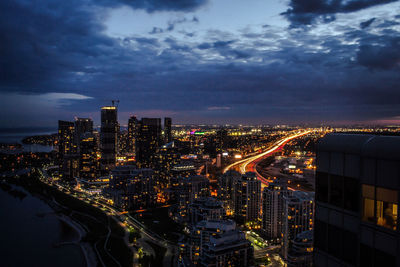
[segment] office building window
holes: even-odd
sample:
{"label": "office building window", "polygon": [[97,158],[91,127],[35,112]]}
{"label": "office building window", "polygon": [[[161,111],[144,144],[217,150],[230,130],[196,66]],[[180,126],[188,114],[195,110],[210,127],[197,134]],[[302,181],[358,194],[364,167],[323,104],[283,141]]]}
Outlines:
{"label": "office building window", "polygon": [[360,243],[360,265],[358,266],[367,267],[381,267],[379,266],[395,267],[396,265],[396,257],[380,250],[376,249],[373,248],[367,245]]}
{"label": "office building window", "polygon": [[316,200],[327,203],[328,201],[328,174],[323,172],[317,172],[316,175]]}
{"label": "office building window", "polygon": [[357,249],[358,241],[357,234],[344,230],[343,231],[343,259],[344,261],[353,265],[356,265],[356,259],[355,255],[357,255]]}
{"label": "office building window", "polygon": [[374,251],[374,256],[375,267],[381,266],[394,267],[396,266],[396,257],[392,255],[386,253],[380,250],[376,249]]}
{"label": "office building window", "polygon": [[331,175],[330,178],[330,199],[329,203],[338,207],[343,207],[343,177],[341,176],[335,175]]}
{"label": "office building window", "polygon": [[315,220],[314,231],[314,246],[319,249],[325,251],[327,251],[327,234],[326,236],[327,230],[327,224],[324,222],[317,219]]}
{"label": "office building window", "polygon": [[358,180],[349,177],[345,177],[344,180],[344,207],[345,209],[357,212],[359,211],[359,194],[360,188]]}
{"label": "office building window", "polygon": [[387,189],[383,188],[377,188],[376,195],[376,210],[377,224],[384,227],[389,228],[396,231],[398,206],[397,203],[397,191]]}
{"label": "office building window", "polygon": [[329,253],[338,258],[342,258],[342,229],[339,228],[333,225],[328,224],[328,249]]}
{"label": "office building window", "polygon": [[398,195],[397,191],[379,187],[375,188],[374,186],[368,185],[362,185],[363,207],[363,221],[371,222],[376,224],[393,230],[397,230],[398,202]]}
{"label": "office building window", "polygon": [[375,190],[374,186],[366,185],[362,185],[362,191],[363,209],[363,213],[362,220],[370,222],[375,223],[374,206],[374,198]]}
{"label": "office building window", "polygon": [[364,244],[360,243],[360,255],[359,260],[360,258],[360,265],[358,266],[367,267],[373,267],[373,248]]}

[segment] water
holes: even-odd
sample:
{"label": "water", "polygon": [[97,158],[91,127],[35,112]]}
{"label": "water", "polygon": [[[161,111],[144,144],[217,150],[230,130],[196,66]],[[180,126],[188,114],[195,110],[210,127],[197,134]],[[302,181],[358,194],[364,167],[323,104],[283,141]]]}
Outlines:
{"label": "water", "polygon": [[56,133],[57,131],[56,129],[48,128],[16,128],[8,129],[0,128],[0,142],[5,143],[19,143],[23,145],[23,152],[50,152],[55,148],[52,146],[45,146],[37,144],[31,144],[33,145],[26,144],[22,144],[22,139],[29,136],[40,135],[46,135]]}
{"label": "water", "polygon": [[[15,267],[20,266],[57,266],[61,267],[74,266],[81,267],[85,266],[84,257],[79,246],[73,244],[57,247],[52,246],[58,242],[75,240],[79,237],[75,230],[52,214],[53,210],[44,202],[36,198],[29,195],[22,199],[15,197],[0,189],[0,223],[1,235],[0,250],[1,266]],[[42,217],[37,215],[48,213]]]}

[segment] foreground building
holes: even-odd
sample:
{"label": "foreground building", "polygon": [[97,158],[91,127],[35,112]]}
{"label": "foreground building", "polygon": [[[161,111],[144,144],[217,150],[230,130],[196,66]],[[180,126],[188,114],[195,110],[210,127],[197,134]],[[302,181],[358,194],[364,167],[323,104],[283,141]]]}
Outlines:
{"label": "foreground building", "polygon": [[314,260],[315,266],[358,266],[367,267],[390,266],[400,266],[400,237],[398,225],[398,207],[399,201],[398,194],[400,182],[400,136],[383,136],[344,134],[330,134],[320,140],[317,149],[316,200],[316,214],[314,234],[314,243],[315,251]]}

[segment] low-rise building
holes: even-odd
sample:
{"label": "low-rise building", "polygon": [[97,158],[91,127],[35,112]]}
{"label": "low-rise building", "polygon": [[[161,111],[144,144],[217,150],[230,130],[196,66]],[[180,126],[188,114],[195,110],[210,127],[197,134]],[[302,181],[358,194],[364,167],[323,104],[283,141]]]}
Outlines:
{"label": "low-rise building", "polygon": [[217,267],[228,266],[252,266],[254,258],[254,252],[250,242],[245,237],[245,233],[239,230],[235,229],[221,233],[211,236],[209,241],[203,245],[202,250],[202,254],[200,258],[200,266],[205,266],[209,267],[213,266]]}

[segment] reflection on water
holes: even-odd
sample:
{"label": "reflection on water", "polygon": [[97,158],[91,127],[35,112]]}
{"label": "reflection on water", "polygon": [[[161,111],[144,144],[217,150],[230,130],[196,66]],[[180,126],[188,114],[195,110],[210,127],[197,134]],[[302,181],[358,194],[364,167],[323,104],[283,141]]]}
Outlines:
{"label": "reflection on water", "polygon": [[73,241],[78,238],[78,234],[67,224],[59,219],[53,214],[53,210],[46,204],[40,200],[29,195],[22,199],[15,197],[0,189],[0,229],[2,229],[0,248],[1,266],[58,266],[62,267],[71,266],[85,266],[83,255],[79,247],[75,245],[68,245],[55,248],[54,244],[63,241]]}

